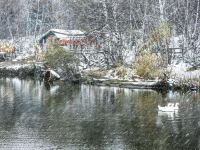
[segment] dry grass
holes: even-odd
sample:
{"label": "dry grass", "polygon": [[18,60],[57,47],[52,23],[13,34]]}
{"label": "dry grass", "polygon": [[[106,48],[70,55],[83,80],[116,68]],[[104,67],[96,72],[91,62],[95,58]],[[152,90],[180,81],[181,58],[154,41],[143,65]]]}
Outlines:
{"label": "dry grass", "polygon": [[127,73],[127,72],[126,68],[122,67],[118,67],[117,69],[116,67],[116,74],[119,78],[124,79]]}
{"label": "dry grass", "polygon": [[13,43],[8,42],[4,42],[0,41],[0,52],[9,53],[13,53],[15,51],[15,47]]}
{"label": "dry grass", "polygon": [[98,69],[100,70],[91,70],[86,73],[87,75],[88,76],[96,78],[103,78],[105,75],[107,71],[102,69]]}
{"label": "dry grass", "polygon": [[140,54],[136,60],[135,64],[134,68],[135,67],[137,75],[138,75],[146,79],[151,79],[158,75],[158,69],[156,69],[156,56],[153,54],[149,52],[144,52]]}

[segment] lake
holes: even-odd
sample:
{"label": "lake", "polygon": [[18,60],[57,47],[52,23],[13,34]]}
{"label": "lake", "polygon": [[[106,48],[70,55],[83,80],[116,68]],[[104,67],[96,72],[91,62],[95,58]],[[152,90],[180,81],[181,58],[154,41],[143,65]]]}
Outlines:
{"label": "lake", "polygon": [[[65,83],[59,83],[52,85],[46,85],[42,82],[30,79],[22,80],[15,78],[5,78],[0,80],[0,149],[14,150],[55,149],[93,149],[102,150],[100,149],[111,150],[123,149],[132,150],[169,150],[200,149],[200,94],[196,92],[179,93],[170,91],[166,93],[162,93],[150,90],[142,90],[124,89],[113,87],[103,87],[87,85],[73,85]],[[180,103],[179,112],[158,112],[158,105],[164,106],[170,102],[176,102]]]}

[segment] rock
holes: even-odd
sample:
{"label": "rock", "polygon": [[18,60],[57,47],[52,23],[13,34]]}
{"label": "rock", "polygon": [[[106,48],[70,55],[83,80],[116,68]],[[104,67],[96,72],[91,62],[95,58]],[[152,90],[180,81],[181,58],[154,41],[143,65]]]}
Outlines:
{"label": "rock", "polygon": [[50,70],[50,69],[46,71],[44,75],[44,80],[50,82],[51,81],[55,81],[60,79],[61,78],[60,75],[53,70]]}

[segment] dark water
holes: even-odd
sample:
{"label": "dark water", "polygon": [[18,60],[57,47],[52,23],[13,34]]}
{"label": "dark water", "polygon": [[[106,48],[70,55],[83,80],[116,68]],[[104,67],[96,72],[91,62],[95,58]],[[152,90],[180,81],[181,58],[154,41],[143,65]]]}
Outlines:
{"label": "dark water", "polygon": [[[187,149],[191,150],[200,148],[200,94],[193,92],[182,94],[170,92],[166,94],[158,93],[154,91],[133,90],[125,89],[103,87],[80,85],[82,86],[63,84],[55,85],[48,87],[38,81],[13,79],[0,79],[0,149],[16,150],[21,149],[29,150],[30,149],[67,149],[71,150],[76,149],[95,149],[99,150],[103,149],[114,150],[120,149],[147,150],[181,150]],[[176,113],[160,113],[157,109],[158,104],[165,105],[170,101],[180,103],[180,110]]]}

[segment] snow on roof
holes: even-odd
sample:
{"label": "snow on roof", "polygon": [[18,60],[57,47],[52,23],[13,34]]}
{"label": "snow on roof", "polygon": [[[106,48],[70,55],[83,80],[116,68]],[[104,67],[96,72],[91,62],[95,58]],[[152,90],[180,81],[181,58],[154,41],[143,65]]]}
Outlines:
{"label": "snow on roof", "polygon": [[76,40],[78,38],[84,38],[85,37],[84,33],[83,35],[77,35],[77,33],[74,37],[74,35],[69,35],[58,33],[54,33],[57,38],[61,39],[70,38],[74,38],[75,36]]}
{"label": "snow on roof", "polygon": [[61,38],[66,38],[71,36],[75,36],[78,37],[76,36],[83,37],[85,36],[85,32],[78,30],[70,30],[56,29],[50,29],[50,30],[45,33],[45,34],[40,37],[39,41],[40,41],[44,38],[46,38],[49,34],[53,33],[56,37]]}
{"label": "snow on roof", "polygon": [[50,29],[52,30],[48,30],[50,31],[62,34],[71,35],[81,35],[85,34],[85,32],[78,30],[69,30],[55,29]]}
{"label": "snow on roof", "polygon": [[67,38],[68,36],[66,34],[54,33],[56,37],[62,39],[63,38]]}

